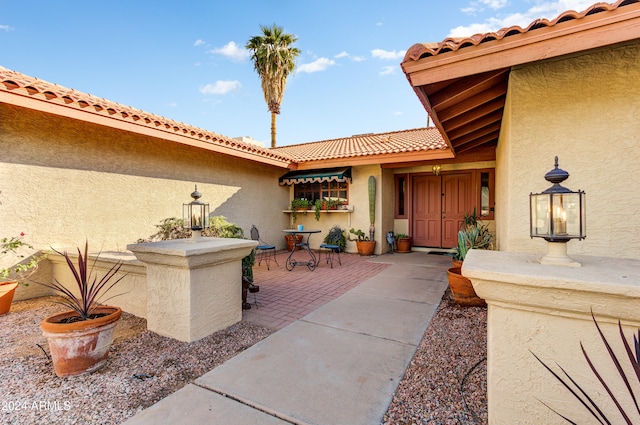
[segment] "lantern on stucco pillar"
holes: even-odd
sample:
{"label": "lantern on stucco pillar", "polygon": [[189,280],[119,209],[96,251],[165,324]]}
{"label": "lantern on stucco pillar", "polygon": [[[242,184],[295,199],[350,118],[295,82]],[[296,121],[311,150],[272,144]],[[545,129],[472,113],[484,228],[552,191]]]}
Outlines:
{"label": "lantern on stucco pillar", "polygon": [[586,236],[585,192],[580,190],[576,192],[564,187],[560,184],[569,177],[569,173],[558,167],[558,159],[556,155],[554,169],[545,174],[545,179],[554,185],[540,193],[530,195],[530,236],[544,238],[548,243],[548,252],[541,260],[542,264],[571,266],[576,267],[581,265],[567,256],[567,242],[573,239],[583,240]]}

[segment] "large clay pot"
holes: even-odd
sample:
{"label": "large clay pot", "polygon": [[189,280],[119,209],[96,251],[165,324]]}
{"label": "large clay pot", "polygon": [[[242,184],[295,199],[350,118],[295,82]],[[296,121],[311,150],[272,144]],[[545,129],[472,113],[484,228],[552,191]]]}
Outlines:
{"label": "large clay pot", "polygon": [[[289,252],[292,251],[294,244],[294,238],[293,240],[294,235],[285,235],[285,237],[287,245],[287,249]],[[296,241],[297,244],[302,243],[303,237],[303,235],[295,235]],[[302,248],[299,246],[295,248],[297,249],[295,250],[299,250]]]}
{"label": "large clay pot", "polygon": [[107,314],[98,318],[70,323],[60,323],[64,320],[78,315],[75,311],[70,311],[48,317],[41,322],[41,327],[44,335],[48,341],[56,375],[60,377],[76,375],[96,371],[105,364],[113,338],[114,328],[121,316],[121,309],[117,307],[103,306],[95,309],[96,314]]}
{"label": "large clay pot", "polygon": [[10,310],[12,302],[18,283],[16,282],[2,282],[0,285],[0,315],[5,314]]}
{"label": "large clay pot", "polygon": [[357,248],[358,252],[359,255],[364,256],[369,256],[373,255],[375,249],[376,243],[375,239],[374,241],[356,241]]}
{"label": "large clay pot", "polygon": [[412,240],[411,236],[406,238],[398,238],[396,242],[397,247],[396,252],[401,253],[407,253],[411,252]]}
{"label": "large clay pot", "polygon": [[478,297],[474,290],[473,286],[470,280],[461,274],[461,269],[457,267],[447,269],[449,286],[453,295],[454,300],[459,304],[463,306],[486,306],[486,303],[484,299]]}

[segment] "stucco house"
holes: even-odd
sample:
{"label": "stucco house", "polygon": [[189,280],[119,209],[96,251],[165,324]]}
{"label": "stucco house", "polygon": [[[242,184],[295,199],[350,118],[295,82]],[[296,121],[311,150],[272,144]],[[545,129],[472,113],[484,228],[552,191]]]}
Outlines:
{"label": "stucco house", "polygon": [[640,4],[636,1],[619,1],[613,4],[599,3],[581,12],[568,11],[551,21],[540,19],[523,28],[515,26],[462,39],[446,39],[438,43],[416,44],[407,51],[402,67],[413,89],[456,156],[479,149],[488,149],[495,153],[495,218],[497,245],[502,251],[545,252],[545,240],[529,238],[529,194],[540,192],[551,185],[542,176],[553,168],[554,156],[558,155],[560,167],[571,174],[564,184],[571,189],[587,191],[587,239],[569,244],[570,253],[640,258],[640,245],[635,242],[640,226],[634,215],[640,208],[640,118]]}
{"label": "stucco house", "polygon": [[[291,228],[290,200],[295,196],[322,197],[339,195],[347,205],[345,209],[322,213],[318,222],[312,213],[298,216],[297,223],[328,231],[332,225],[369,230],[368,176],[377,177],[376,226],[377,253],[386,252],[387,244],[382,242],[387,231],[413,234],[416,247],[453,247],[459,221],[476,206],[490,218],[489,196],[480,206],[481,189],[487,191],[493,179],[493,152],[454,155],[434,126],[379,134],[364,134],[338,139],[268,149],[66,88],[0,67],[0,169],[1,193],[0,220],[3,224],[2,234],[13,235],[25,232],[29,242],[41,249],[80,246],[86,239],[97,248],[108,250],[124,250],[126,245],[155,232],[155,225],[165,218],[180,216],[183,203],[190,201],[189,195],[196,184],[214,215],[222,215],[243,228],[247,235],[252,223],[259,227],[262,237],[282,249],[285,245],[282,229]],[[447,206],[450,214],[441,216],[439,204],[435,210],[431,198]],[[429,195],[423,189],[433,185],[446,187],[444,198],[439,189]],[[349,242],[346,250],[354,252],[356,244]],[[322,238],[311,238],[312,246],[317,246]]]}

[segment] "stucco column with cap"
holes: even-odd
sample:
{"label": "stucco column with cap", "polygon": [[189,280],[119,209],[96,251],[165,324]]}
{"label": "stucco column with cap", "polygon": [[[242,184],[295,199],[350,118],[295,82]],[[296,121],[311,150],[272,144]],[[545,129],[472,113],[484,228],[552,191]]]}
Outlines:
{"label": "stucco column with cap", "polygon": [[187,342],[195,341],[236,323],[242,319],[241,297],[242,287],[242,258],[250,254],[257,242],[248,240],[225,238],[201,238],[197,239],[183,239],[128,245],[128,249],[147,266],[147,328],[161,335]]}
{"label": "stucco column with cap", "polygon": [[599,335],[591,315],[592,311],[601,329],[626,370],[631,381],[637,381],[626,355],[618,327],[618,320],[621,321],[625,338],[633,348],[633,333],[637,334],[640,321],[640,260],[610,257],[574,256],[583,267],[573,268],[544,265],[539,262],[543,254],[518,253],[481,250],[471,250],[463,262],[462,274],[471,280],[477,294],[486,300],[488,306],[487,333],[487,389],[489,424],[562,424],[566,422],[551,410],[546,404],[577,423],[591,423],[592,418],[577,400],[535,359],[534,354],[561,375],[559,366],[563,367],[611,417],[618,418],[617,410],[591,370],[581,350],[581,342],[596,368],[605,378],[624,407],[635,413],[635,409]]}

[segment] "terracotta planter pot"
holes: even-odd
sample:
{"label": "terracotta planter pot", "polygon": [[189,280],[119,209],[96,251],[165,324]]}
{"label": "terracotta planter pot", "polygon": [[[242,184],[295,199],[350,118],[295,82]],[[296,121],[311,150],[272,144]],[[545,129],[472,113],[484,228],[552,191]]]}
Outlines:
{"label": "terracotta planter pot", "polygon": [[18,285],[18,282],[2,282],[0,285],[0,315],[5,314],[10,310],[15,291]]}
{"label": "terracotta planter pot", "polygon": [[452,267],[461,269],[463,262],[462,260],[452,258]]}
{"label": "terracotta planter pot", "polygon": [[397,246],[396,252],[401,253],[407,253],[411,252],[412,240],[411,236],[407,238],[398,238],[396,242]]}
{"label": "terracotta planter pot", "polygon": [[459,304],[463,306],[486,306],[486,302],[481,298],[479,298],[475,292],[471,282],[468,278],[462,276],[460,268],[455,267],[447,269],[449,285],[452,292],[454,300]]}
{"label": "terracotta planter pot", "polygon": [[114,328],[121,316],[121,309],[117,307],[106,306],[95,309],[95,313],[105,313],[105,316],[94,319],[69,323],[59,323],[65,319],[76,316],[77,312],[71,311],[48,317],[41,322],[41,327],[44,335],[48,341],[56,375],[60,377],[76,375],[96,371],[105,364],[113,338]]}
{"label": "terracotta planter pot", "polygon": [[[285,235],[285,237],[287,245],[287,249],[289,252],[292,251],[294,244],[293,235]],[[296,241],[297,244],[301,243],[303,239],[303,235],[295,235]],[[295,250],[299,250],[302,248],[298,246]]]}
{"label": "terracotta planter pot", "polygon": [[364,256],[369,256],[373,255],[375,249],[376,243],[376,241],[356,241],[357,249],[359,255]]}

